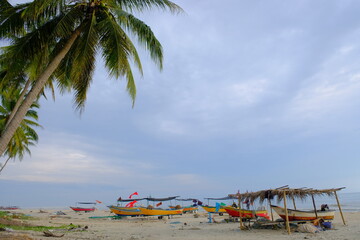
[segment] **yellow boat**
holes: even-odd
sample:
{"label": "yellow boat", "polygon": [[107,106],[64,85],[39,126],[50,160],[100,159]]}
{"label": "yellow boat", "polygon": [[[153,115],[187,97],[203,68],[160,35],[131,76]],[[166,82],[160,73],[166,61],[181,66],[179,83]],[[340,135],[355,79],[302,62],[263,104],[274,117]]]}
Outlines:
{"label": "yellow boat", "polygon": [[[227,211],[221,207],[227,205],[223,203],[216,203],[216,206],[212,206],[208,205],[203,206],[202,204],[202,207],[206,212],[211,213],[219,213],[219,215],[223,215]],[[226,196],[228,197],[218,198],[204,198],[207,199],[209,203],[209,200],[215,201],[219,201],[234,200],[235,198]],[[220,206],[217,207],[217,205],[218,205]]]}
{"label": "yellow boat", "polygon": [[180,215],[183,213],[183,209],[169,209],[155,208],[151,208],[139,207],[139,208],[142,213],[142,215],[147,216],[165,216],[176,215]]}
{"label": "yellow boat", "polygon": [[211,213],[219,213],[219,215],[223,215],[221,214],[226,213],[225,209],[219,208],[218,207],[218,211],[216,211],[216,207],[215,206],[211,206],[205,205],[207,206],[202,206],[202,207],[206,212]]}
{"label": "yellow boat", "polygon": [[142,214],[141,210],[137,207],[123,207],[111,205],[107,207],[115,214],[119,216],[138,216],[142,215]]}

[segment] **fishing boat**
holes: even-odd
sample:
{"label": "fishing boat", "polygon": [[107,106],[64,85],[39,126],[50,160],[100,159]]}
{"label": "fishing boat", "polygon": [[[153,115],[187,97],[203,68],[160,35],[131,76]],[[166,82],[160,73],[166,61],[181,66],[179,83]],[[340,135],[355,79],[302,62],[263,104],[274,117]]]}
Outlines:
{"label": "fishing boat", "polygon": [[193,202],[193,205],[183,206],[178,205],[174,206],[169,206],[170,209],[183,209],[183,213],[196,213],[198,211],[198,207],[199,203],[203,204],[199,200],[191,198],[187,199],[175,199],[175,201],[184,202],[190,201]]}
{"label": "fishing boat", "polygon": [[202,206],[202,207],[206,212],[211,213],[219,213],[219,215],[223,215],[223,213],[226,213],[225,209],[221,208],[217,208],[216,206],[212,206],[206,205],[207,206]]}
{"label": "fishing boat", "polygon": [[143,198],[149,202],[158,202],[154,207],[151,205],[146,206],[148,207],[139,207],[139,208],[141,212],[144,216],[159,216],[160,219],[163,215],[164,216],[181,215],[183,213],[183,209],[182,208],[178,209],[167,209],[159,208],[159,206],[161,206],[163,201],[169,201],[174,199],[178,197],[179,196],[173,196],[175,197],[159,198],[151,198],[153,197]]}
{"label": "fishing boat", "polygon": [[[96,204],[96,202],[78,202],[75,207],[70,206],[70,208],[76,212],[92,212],[96,210],[95,206]],[[77,206],[78,204],[83,205],[94,205],[91,207],[83,207]]]}
{"label": "fishing boat", "polygon": [[111,205],[112,206],[108,206],[108,207],[111,211],[112,212],[118,216],[138,216],[142,215],[142,214],[141,210],[137,207],[123,207]]}
{"label": "fishing boat", "polygon": [[140,210],[144,216],[167,216],[176,215],[180,215],[183,213],[183,209],[169,209],[155,208],[143,207],[139,207]]}
{"label": "fishing boat", "polygon": [[11,206],[3,207],[5,206],[0,206],[0,210],[17,210],[20,208],[17,206]]}
{"label": "fishing boat", "polygon": [[208,205],[202,205],[202,207],[206,212],[211,213],[218,213],[221,217],[225,212],[226,214],[226,210],[223,208],[221,207],[226,206],[226,204],[221,202],[222,203],[216,203],[216,205],[214,206],[212,206],[209,204],[210,200],[215,201],[222,201],[233,200],[236,198],[228,197],[224,197],[220,198],[206,198],[204,199],[208,200]]}
{"label": "fishing boat", "polygon": [[241,218],[245,218],[252,219],[258,217],[262,217],[268,219],[270,219],[267,210],[256,210],[252,211],[252,210],[241,209],[239,214],[239,208],[237,208],[230,206],[222,206],[222,210],[223,208],[230,216],[235,217],[239,217],[241,212]]}
{"label": "fishing boat", "polygon": [[[143,215],[141,211],[138,207],[135,206],[136,203],[142,200],[144,200],[144,198],[139,198],[135,199],[131,198],[127,199],[122,199],[120,198],[116,201],[118,201],[118,205],[117,206],[113,205],[107,206],[110,210],[112,212],[118,216],[138,216]],[[125,203],[127,204],[125,206],[121,206]]]}
{"label": "fishing boat", "polygon": [[[304,211],[291,209],[287,209],[288,213],[288,217],[289,221],[297,221],[310,220],[314,220],[318,218],[322,218],[324,220],[332,220],[334,219],[335,211],[329,210],[322,211],[318,210],[315,214],[315,210],[309,211]],[[280,206],[271,205],[272,209],[282,218],[286,221],[286,217],[285,208],[279,207]]]}

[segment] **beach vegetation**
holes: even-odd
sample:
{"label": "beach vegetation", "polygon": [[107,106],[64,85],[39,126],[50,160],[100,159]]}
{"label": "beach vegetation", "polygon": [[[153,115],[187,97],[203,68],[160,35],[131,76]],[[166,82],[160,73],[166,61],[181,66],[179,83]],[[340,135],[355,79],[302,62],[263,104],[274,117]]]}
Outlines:
{"label": "beach vegetation", "polygon": [[0,85],[9,84],[17,84],[15,80],[21,73],[24,77],[24,84],[12,116],[6,123],[1,132],[0,143],[0,155],[5,152],[10,142],[32,105],[37,101],[47,84],[58,86],[60,92],[70,91],[74,93],[74,102],[77,110],[82,111],[85,105],[87,93],[92,81],[97,56],[102,56],[109,75],[117,79],[125,79],[126,87],[134,105],[136,94],[135,79],[131,68],[136,67],[142,75],[142,65],[136,48],[132,40],[133,37],[149,54],[151,58],[161,70],[163,66],[163,52],[162,47],[149,26],[133,14],[157,8],[177,13],[183,11],[179,6],[168,0],[36,0],[27,3],[12,5],[6,0],[0,0],[0,40],[5,40],[10,43],[1,49],[0,69],[7,69],[6,73],[0,79]]}

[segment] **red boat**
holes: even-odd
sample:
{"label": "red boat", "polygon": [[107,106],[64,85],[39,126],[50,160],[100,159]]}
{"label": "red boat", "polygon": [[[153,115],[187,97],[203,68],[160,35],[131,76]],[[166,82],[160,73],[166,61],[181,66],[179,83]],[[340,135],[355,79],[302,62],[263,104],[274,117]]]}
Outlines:
{"label": "red boat", "polygon": [[90,207],[77,207],[79,206],[71,207],[70,205],[70,208],[76,212],[92,212],[96,210],[95,205],[97,204],[93,202],[79,202],[76,204],[90,204],[94,206]]}
{"label": "red boat", "polygon": [[16,206],[10,206],[6,207],[0,206],[0,210],[17,210],[20,208]]}
{"label": "red boat", "polygon": [[[257,210],[255,211],[242,209],[240,211],[242,219],[243,218],[248,218],[250,219],[258,217],[263,217],[269,219],[268,213],[267,210]],[[240,216],[239,212],[239,208],[235,208],[230,206],[222,206],[222,207],[230,216],[234,217],[238,217]]]}

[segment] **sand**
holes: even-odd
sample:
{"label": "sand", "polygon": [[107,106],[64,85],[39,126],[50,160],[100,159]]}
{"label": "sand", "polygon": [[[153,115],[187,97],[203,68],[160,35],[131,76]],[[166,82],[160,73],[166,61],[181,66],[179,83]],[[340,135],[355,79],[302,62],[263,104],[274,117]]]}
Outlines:
{"label": "sand", "polygon": [[61,238],[45,237],[42,232],[26,231],[17,231],[9,233],[2,232],[0,239],[37,239],[88,240],[114,239],[117,240],[142,240],[195,239],[203,240],[214,239],[239,239],[254,240],[267,239],[265,240],[297,239],[352,240],[360,240],[360,212],[353,212],[344,213],[347,225],[343,225],[340,215],[336,214],[333,224],[334,229],[320,232],[315,234],[294,232],[289,236],[285,229],[274,230],[270,229],[261,229],[239,230],[239,222],[225,222],[228,217],[226,213],[224,216],[213,215],[216,222],[208,223],[208,215],[205,213],[200,213],[196,219],[193,214],[186,214],[170,218],[158,219],[155,217],[127,217],[117,220],[106,218],[90,219],[89,216],[107,216],[112,215],[109,211],[101,210],[97,210],[91,213],[76,213],[71,210],[61,210],[67,214],[62,216],[53,215],[57,210],[46,210],[46,213],[42,213],[38,210],[16,210],[18,212],[30,215],[37,219],[31,220],[25,222],[35,225],[52,226],[58,226],[71,223],[76,225],[80,225],[81,228],[88,227],[85,231],[56,231],[55,234],[66,234]]}

